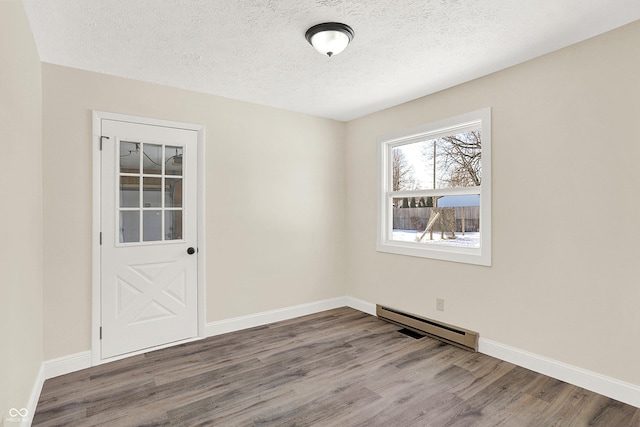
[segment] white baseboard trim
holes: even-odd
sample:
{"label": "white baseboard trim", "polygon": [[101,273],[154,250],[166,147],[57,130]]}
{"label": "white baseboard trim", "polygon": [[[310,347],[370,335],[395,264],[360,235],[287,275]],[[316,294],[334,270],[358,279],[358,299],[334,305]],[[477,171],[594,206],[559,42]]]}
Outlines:
{"label": "white baseboard trim", "polygon": [[345,297],[338,297],[330,299],[278,309],[217,321],[211,322],[206,325],[206,335],[209,337],[259,326],[316,313],[327,310],[343,307],[347,305]]}
{"label": "white baseboard trim", "polygon": [[28,427],[31,425],[45,380],[84,369],[91,366],[91,351],[78,353],[46,361],[44,361],[41,365],[29,398],[27,410],[29,414],[21,419],[20,427]]}
{"label": "white baseboard trim", "polygon": [[376,304],[361,300],[350,296],[345,297],[345,305],[349,307],[360,311],[373,316],[376,316]]}
{"label": "white baseboard trim", "polygon": [[85,351],[83,352],[77,353],[45,361],[43,364],[44,370],[44,378],[48,379],[81,370],[92,366],[92,355],[91,351]]}
{"label": "white baseboard trim", "polygon": [[479,352],[483,353],[528,369],[614,399],[633,406],[640,408],[640,386],[625,382],[590,371],[555,360],[483,338],[479,338]]}
{"label": "white baseboard trim", "polygon": [[36,410],[37,405],[42,389],[45,379],[44,368],[44,364],[41,364],[30,395],[26,408],[19,408],[22,409],[26,409],[28,414],[24,417],[20,417],[23,419],[20,422],[20,427],[30,427]]}

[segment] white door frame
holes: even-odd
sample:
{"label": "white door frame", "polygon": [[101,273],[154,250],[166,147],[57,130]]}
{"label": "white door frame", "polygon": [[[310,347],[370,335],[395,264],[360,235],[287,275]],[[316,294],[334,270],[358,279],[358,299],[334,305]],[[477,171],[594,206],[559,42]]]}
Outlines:
{"label": "white door frame", "polygon": [[[92,164],[93,174],[92,195],[93,199],[92,230],[92,329],[91,349],[93,366],[158,349],[206,337],[206,309],[205,286],[206,281],[205,242],[205,193],[204,189],[205,177],[205,130],[203,125],[163,120],[93,110],[92,115]],[[197,304],[198,312],[198,337],[138,351],[110,358],[102,358],[100,340],[101,312],[101,247],[100,243],[101,221],[101,138],[101,119],[103,119],[191,130],[197,131],[198,157],[197,195],[198,233],[198,250],[196,254],[198,258],[198,281],[197,288],[198,300]]]}

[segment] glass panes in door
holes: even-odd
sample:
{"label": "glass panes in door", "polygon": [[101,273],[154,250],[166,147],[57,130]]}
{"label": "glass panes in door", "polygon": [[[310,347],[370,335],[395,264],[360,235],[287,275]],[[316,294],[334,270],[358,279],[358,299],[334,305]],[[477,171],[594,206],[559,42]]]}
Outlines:
{"label": "glass panes in door", "polygon": [[161,144],[155,144],[142,142],[120,141],[118,174],[119,190],[117,213],[120,244],[159,242],[183,239],[183,147]]}

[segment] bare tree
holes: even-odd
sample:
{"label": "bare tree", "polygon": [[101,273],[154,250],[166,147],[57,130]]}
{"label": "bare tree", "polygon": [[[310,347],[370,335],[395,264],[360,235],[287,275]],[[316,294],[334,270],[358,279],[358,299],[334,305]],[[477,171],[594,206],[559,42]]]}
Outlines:
{"label": "bare tree", "polygon": [[442,146],[442,156],[445,168],[451,172],[447,178],[449,186],[480,186],[482,178],[481,159],[481,130],[477,130],[442,138],[445,142]]}
{"label": "bare tree", "polygon": [[392,180],[392,185],[393,191],[398,191],[411,189],[411,187],[414,181],[414,174],[413,167],[408,162],[403,152],[398,149],[393,149],[393,158],[392,169],[393,173]]}
{"label": "bare tree", "polygon": [[481,159],[481,134],[480,130],[477,130],[440,138],[434,141],[436,146],[433,152],[427,148],[423,149],[423,155],[432,166],[434,161],[434,155],[437,160],[437,178],[441,186],[451,187],[466,186],[477,186],[481,185],[482,176]]}

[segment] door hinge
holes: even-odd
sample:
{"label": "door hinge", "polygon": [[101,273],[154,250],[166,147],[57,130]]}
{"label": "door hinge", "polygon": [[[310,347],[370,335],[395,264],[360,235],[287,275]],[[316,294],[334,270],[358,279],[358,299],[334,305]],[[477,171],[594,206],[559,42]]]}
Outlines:
{"label": "door hinge", "polygon": [[103,139],[109,139],[109,137],[105,136],[100,136],[99,150],[102,150],[103,144]]}
{"label": "door hinge", "polygon": [[100,327],[99,330],[99,338],[102,339],[102,327]]}
{"label": "door hinge", "polygon": [[99,235],[99,244],[102,245],[102,232],[100,232]]}

